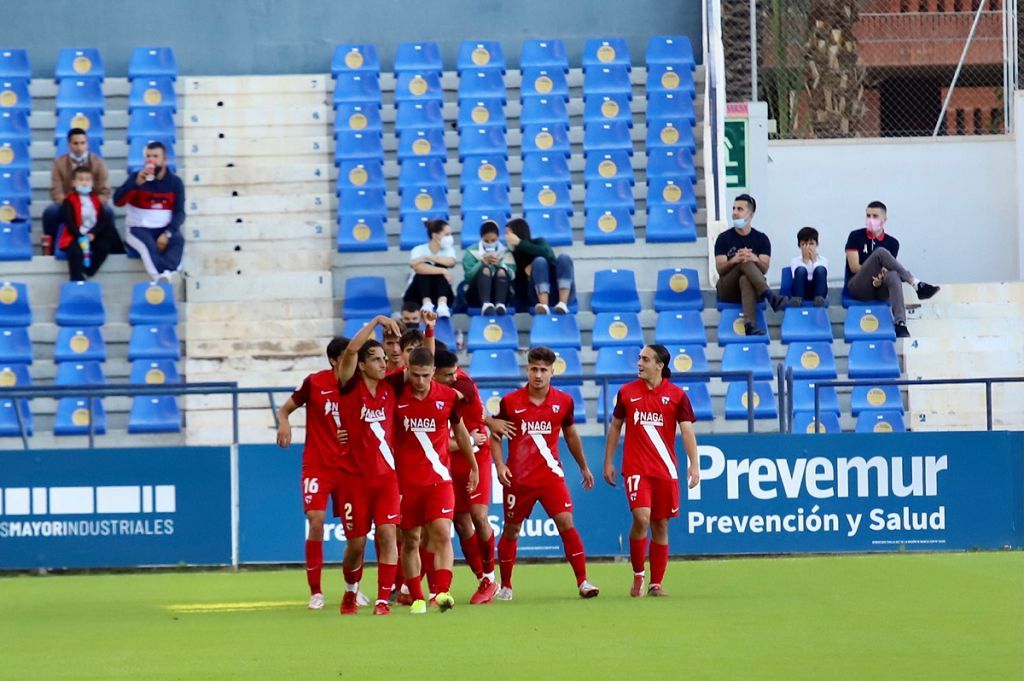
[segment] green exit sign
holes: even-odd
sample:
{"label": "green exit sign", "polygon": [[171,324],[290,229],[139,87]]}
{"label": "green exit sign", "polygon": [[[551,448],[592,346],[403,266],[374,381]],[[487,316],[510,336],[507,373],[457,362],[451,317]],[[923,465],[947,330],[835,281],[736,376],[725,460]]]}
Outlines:
{"label": "green exit sign", "polygon": [[731,190],[748,190],[748,118],[743,118],[725,119],[725,133],[726,167],[726,187]]}

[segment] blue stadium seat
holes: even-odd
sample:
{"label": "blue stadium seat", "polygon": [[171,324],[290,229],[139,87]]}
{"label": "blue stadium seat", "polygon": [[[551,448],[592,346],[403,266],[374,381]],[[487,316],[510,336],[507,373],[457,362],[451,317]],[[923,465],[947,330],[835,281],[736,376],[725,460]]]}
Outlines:
{"label": "blue stadium seat", "polygon": [[861,412],[857,418],[855,432],[864,433],[906,432],[906,428],[903,413],[894,411],[876,411],[866,410]]}
{"label": "blue stadium seat", "polygon": [[580,349],[582,345],[580,330],[576,315],[534,315],[530,332],[530,347],[545,346],[551,348],[571,348]]}
{"label": "blue stadium seat", "polygon": [[[744,326],[745,320],[742,311],[737,307],[729,307],[721,311],[718,329],[718,344],[723,345],[734,343],[770,343],[768,333],[757,336],[746,336]],[[758,308],[756,323],[761,329],[768,329],[763,309]]]}
{"label": "blue stadium seat", "polygon": [[405,213],[400,216],[401,226],[399,237],[400,250],[410,250],[427,241],[427,235],[425,229],[425,221],[434,219],[450,220],[450,215],[440,211],[427,213],[423,212]]}
{"label": "blue stadium seat", "polygon": [[508,147],[504,132],[501,128],[493,126],[473,126],[460,129],[459,153],[460,161],[469,156],[475,156],[484,155],[489,156],[508,157]]}
{"label": "blue stadium seat", "polygon": [[331,76],[336,78],[340,73],[367,72],[376,74],[380,73],[380,61],[375,46],[371,44],[338,44],[335,49],[331,63]]}
{"label": "blue stadium seat", "polygon": [[535,96],[523,99],[520,115],[520,121],[522,125],[560,125],[564,126],[569,124],[569,117],[566,102],[562,97],[545,97]]}
{"label": "blue stadium seat", "polygon": [[332,99],[333,106],[345,103],[361,103],[380,106],[381,100],[381,90],[378,76],[374,73],[356,73],[340,73],[336,75]]}
{"label": "blue stadium seat", "polygon": [[59,327],[55,344],[54,361],[59,362],[70,361],[74,362],[95,361],[101,362],[106,361],[106,346],[100,328],[91,326],[81,327]]}
{"label": "blue stadium seat", "polygon": [[28,81],[20,79],[5,79],[0,80],[0,109],[9,110],[19,110],[27,112],[31,111],[31,98],[29,90]]}
{"label": "blue stadium seat", "polygon": [[679,127],[688,128],[692,127],[696,121],[696,115],[693,101],[689,93],[681,92],[650,92],[647,97],[647,118],[650,126],[650,121],[675,121]]}
{"label": "blue stadium seat", "polygon": [[851,399],[851,412],[853,416],[857,416],[863,411],[895,411],[903,413],[904,409],[902,395],[898,386],[890,385],[879,386],[869,385],[860,385],[853,388]]}
{"label": "blue stadium seat", "polygon": [[659,178],[668,178],[680,181],[686,177],[691,178],[691,183],[696,184],[696,173],[692,152],[670,147],[652,148],[648,144],[647,157],[647,174],[648,180]]}
{"label": "blue stadium seat", "polygon": [[655,339],[657,343],[665,345],[691,345],[695,344],[706,345],[707,341],[704,324],[699,310],[682,310],[680,311],[670,311],[659,314],[655,329]]}
{"label": "blue stadium seat", "polygon": [[688,207],[691,211],[695,211],[697,207],[696,197],[692,184],[685,180],[679,181],[667,178],[648,179],[648,186],[647,203],[651,206],[669,206],[677,208]]}
{"label": "blue stadium seat", "polygon": [[450,317],[442,317],[437,320],[435,327],[435,334],[438,341],[443,343],[450,348],[456,348],[456,335]]}
{"label": "blue stadium seat", "polygon": [[[177,172],[176,157],[174,145],[169,139],[164,139],[154,140],[143,138],[134,138],[129,145],[129,154],[126,161],[128,173],[136,172],[144,166],[144,152],[146,145],[152,141],[159,141],[165,145],[166,157],[168,166],[173,172]],[[66,142],[63,141],[58,145],[56,153],[59,154],[66,152]]]}
{"label": "blue stadium seat", "polygon": [[404,131],[411,130],[444,129],[444,123],[441,102],[436,100],[416,101],[405,102],[398,108],[395,123],[396,133],[400,136]]}
{"label": "blue stadium seat", "polygon": [[592,329],[593,335],[592,346],[597,349],[614,346],[640,346],[644,345],[643,330],[637,313],[602,312],[597,314]]}
{"label": "blue stadium seat", "polygon": [[522,72],[520,95],[523,100],[533,97],[558,98],[568,101],[569,95],[569,88],[565,72],[558,68],[547,68],[523,67]]}
{"label": "blue stadium seat", "polygon": [[714,419],[712,404],[709,389],[707,383],[678,383],[679,387],[683,389],[689,399],[695,417],[700,421],[708,421]]}
{"label": "blue stadium seat", "polygon": [[444,141],[444,132],[440,129],[428,129],[424,130],[405,130],[399,138],[397,157],[400,163],[409,160],[432,158],[447,159],[447,154]]}
{"label": "blue stadium seat", "polygon": [[427,187],[407,187],[402,190],[399,211],[401,216],[412,213],[422,213],[428,215],[447,215],[449,210],[446,187],[429,186]]}
{"label": "blue stadium seat", "polygon": [[681,310],[703,310],[704,306],[700,288],[700,282],[697,270],[688,268],[668,268],[659,270],[654,300],[654,308],[658,312]]}
{"label": "blue stadium seat", "polygon": [[171,359],[176,360],[180,358],[180,348],[175,325],[152,325],[144,324],[133,326],[128,351],[128,357],[130,361],[145,359]]}
{"label": "blue stadium seat", "polygon": [[0,172],[0,196],[12,199],[19,198],[30,200],[32,192],[29,177],[29,172],[22,170],[4,170]]}
{"label": "blue stadium seat", "polygon": [[[762,343],[733,343],[725,346],[721,365],[722,371],[753,371],[755,380],[771,380],[774,374],[767,345]],[[724,381],[740,381],[745,379],[738,377],[723,378]]]}
{"label": "blue stadium seat", "polygon": [[387,208],[384,191],[379,189],[356,189],[352,190],[346,189],[341,191],[338,209],[338,214],[350,216],[356,215],[377,216],[386,214]]}
{"label": "blue stadium seat", "polygon": [[481,400],[484,405],[487,412],[490,416],[496,416],[499,412],[501,398],[519,388],[515,385],[507,385],[509,386],[489,387],[486,388],[482,387],[479,390]]}
{"label": "blue stadium seat", "polygon": [[173,325],[178,323],[178,314],[172,286],[166,282],[139,282],[132,287],[131,305],[129,312],[129,320],[131,324],[168,324]]}
{"label": "blue stadium seat", "polygon": [[567,125],[523,125],[521,148],[524,157],[528,154],[539,154],[550,155],[561,154],[568,157],[571,151]]}
{"label": "blue stadium seat", "polygon": [[[725,416],[727,420],[746,420],[748,413],[748,403],[747,386],[745,382],[733,382],[728,385],[725,403]],[[778,409],[771,382],[759,381],[754,383],[754,413],[755,419],[778,418]]]}
{"label": "blue stadium seat", "polygon": [[472,353],[470,364],[469,374],[478,380],[514,380],[519,379],[521,375],[515,350],[483,350]]}
{"label": "blue stadium seat", "polygon": [[523,209],[527,211],[556,210],[567,211],[571,216],[573,209],[569,185],[554,183],[550,184],[533,182],[523,182],[523,199],[522,203]]}
{"label": "blue stadium seat", "polygon": [[589,185],[592,182],[619,181],[626,181],[631,185],[635,184],[635,179],[629,152],[625,150],[614,150],[610,151],[586,153],[584,176],[585,183]]}
{"label": "blue stadium seat", "polygon": [[[369,318],[356,317],[354,318],[346,318],[344,321],[343,332],[343,336],[350,338],[354,337],[370,320]],[[382,339],[382,330],[378,327],[374,332],[374,337],[379,343]]]}
{"label": "blue stadium seat", "polygon": [[585,153],[623,150],[632,155],[633,147],[629,123],[624,122],[610,122],[590,123],[585,126],[583,146]]}
{"label": "blue stadium seat", "polygon": [[175,433],[181,431],[181,415],[177,400],[174,396],[138,396],[133,398],[128,424],[128,432],[132,434],[155,433]]}
{"label": "blue stadium seat", "polygon": [[586,406],[582,392],[582,387],[578,385],[563,385],[558,386],[560,390],[566,393],[572,398],[574,406],[574,423],[579,424],[583,424],[587,422]]}
{"label": "blue stadium seat", "polygon": [[666,92],[679,93],[686,93],[691,97],[695,97],[695,88],[692,71],[688,67],[666,64],[660,64],[648,67],[646,88],[648,93],[662,93]]}
{"label": "blue stadium seat", "polygon": [[104,64],[99,50],[95,48],[62,48],[58,54],[55,71],[55,78],[58,82],[62,82],[66,79],[83,79],[87,78],[102,82],[104,75]]}
{"label": "blue stadium seat", "polygon": [[470,352],[497,350],[517,350],[519,346],[518,333],[513,316],[504,315],[502,316],[474,316],[471,320],[467,341],[467,347]]}
{"label": "blue stadium seat", "polygon": [[57,372],[54,384],[58,386],[81,386],[102,385],[106,383],[101,363],[94,361],[86,362],[62,362],[57,365]]}
{"label": "blue stadium seat", "polygon": [[[18,416],[15,410],[15,400],[0,399],[0,437],[10,437],[19,436],[21,433],[18,420]],[[25,428],[25,434],[29,436],[33,435],[34,431],[34,425],[32,415],[27,401],[18,400],[22,421]]]}
{"label": "blue stadium seat", "polygon": [[128,108],[130,112],[142,109],[165,109],[175,113],[177,109],[177,100],[172,78],[140,78],[131,83]]}
{"label": "blue stadium seat", "polygon": [[521,176],[527,178],[532,182],[546,184],[571,184],[571,173],[569,168],[567,156],[559,153],[550,154],[542,153],[533,153],[524,156]]}
{"label": "blue stadium seat", "polygon": [[639,354],[642,349],[641,344],[630,347],[622,347],[616,346],[600,348],[595,364],[595,376],[600,377],[622,375],[628,374],[634,376],[636,375]]}
{"label": "blue stadium seat", "polygon": [[695,242],[697,237],[693,211],[686,207],[676,208],[669,206],[647,206],[646,241],[650,243],[685,242]]}
{"label": "blue stadium seat", "polygon": [[398,73],[394,94],[396,103],[402,106],[408,103],[415,102],[435,101],[443,102],[444,94],[440,79],[440,72],[418,71]]}
{"label": "blue stadium seat", "polygon": [[459,98],[485,98],[499,100],[504,103],[507,95],[502,71],[491,69],[469,69],[461,72],[458,93]]}
{"label": "blue stadium seat", "polygon": [[0,327],[10,327],[15,326],[20,327],[32,325],[32,313],[26,284],[19,282],[5,282],[0,282]]}
{"label": "blue stadium seat", "polygon": [[9,364],[29,364],[33,363],[32,344],[28,332],[28,327],[11,327],[9,328],[0,328],[0,361]]}
{"label": "blue stadium seat", "polygon": [[[814,412],[814,387],[817,381],[811,380],[793,380],[793,412]],[[821,412],[840,412],[839,403],[836,388],[829,386],[819,387],[819,408]]]}
{"label": "blue stadium seat", "polygon": [[632,208],[609,208],[598,207],[585,209],[584,244],[617,244],[634,243],[636,238],[634,229]]}
{"label": "blue stadium seat", "polygon": [[180,383],[180,378],[176,364],[173,360],[139,360],[131,362],[130,383],[136,385],[147,384],[151,385],[158,384]]}
{"label": "blue stadium seat", "polygon": [[383,160],[366,160],[346,161],[341,163],[339,167],[336,189],[336,193],[340,196],[340,191],[347,189],[373,189],[386,190],[386,182],[383,170]]}
{"label": "blue stadium seat", "polygon": [[169,47],[135,47],[129,62],[129,79],[164,78],[176,79],[178,72],[178,67],[173,49]]}
{"label": "blue stadium seat", "polygon": [[[341,132],[382,132],[382,126],[380,108],[377,104],[358,103],[342,103],[335,106],[335,115],[333,127],[333,133],[336,138]],[[403,112],[411,110],[403,108]]]}
{"label": "blue stadium seat", "polygon": [[855,341],[851,344],[848,361],[848,374],[851,379],[872,378],[900,378],[900,367],[894,341],[879,340],[881,341]]}
{"label": "blue stadium seat", "polygon": [[653,36],[648,43],[646,53],[646,61],[649,66],[656,64],[679,64],[688,66],[692,71],[695,67],[694,54],[689,38],[685,36]]}
{"label": "blue stadium seat", "polygon": [[815,428],[814,417],[813,412],[796,412],[793,417],[792,430],[792,434],[813,434],[815,430],[819,433],[838,433],[842,432],[840,424],[838,412],[828,412],[822,411],[820,414],[820,420]]}
{"label": "blue stadium seat", "polygon": [[[26,222],[18,222],[10,224],[4,224],[0,213],[0,262],[7,261],[26,261],[32,259],[32,246],[30,236],[30,225]],[[4,207],[0,206],[0,212]]]}
{"label": "blue stadium seat", "polygon": [[0,78],[5,79],[12,79],[16,78],[25,79],[31,79],[32,73],[27,51],[23,49],[6,49],[0,49]]}
{"label": "blue stadium seat", "polygon": [[507,127],[507,120],[504,110],[504,98],[466,98],[460,95],[459,102],[459,111],[457,121],[458,128],[473,126],[488,126],[497,127],[504,131]]}
{"label": "blue stadium seat", "polygon": [[860,303],[849,305],[844,325],[844,339],[849,343],[857,341],[884,340],[896,340],[895,328],[891,309],[884,301],[867,305]]}
{"label": "blue stadium seat", "polygon": [[461,216],[462,248],[468,248],[476,245],[479,240],[479,228],[484,222],[491,221],[497,222],[499,226],[503,228],[504,224],[511,218],[511,214],[507,209],[499,208],[495,210],[463,210]]}
{"label": "blue stadium seat", "polygon": [[623,93],[615,94],[595,94],[587,93],[584,99],[584,107],[583,118],[585,124],[600,123],[622,122],[632,128],[633,118],[630,102],[631,96]]}
{"label": "blue stadium seat", "polygon": [[624,38],[608,37],[610,38],[597,38],[587,40],[583,49],[582,64],[585,69],[612,65],[630,68],[631,64],[630,56],[627,44]]}
{"label": "blue stadium seat", "polygon": [[553,381],[561,387],[569,385],[578,387],[582,385],[582,381],[572,380],[563,377],[583,375],[582,363],[579,348],[562,347],[560,348],[552,348],[556,355],[556,359],[552,368],[553,374]]}
{"label": "blue stadium seat", "polygon": [[129,141],[139,137],[152,138],[157,137],[170,139],[176,141],[175,125],[172,112],[168,109],[150,109],[137,109],[131,112],[128,128],[127,135]]}
{"label": "blue stadium seat", "polygon": [[89,138],[90,146],[97,149],[103,144],[105,133],[101,110],[93,108],[67,108],[58,111],[54,132],[54,143],[66,150],[67,133],[73,128],[80,128],[86,131]]}
{"label": "blue stadium seat", "polygon": [[[88,398],[67,397],[59,400],[55,419],[54,434],[59,436],[70,435],[85,435],[89,433],[90,427],[90,411]],[[92,419],[92,431],[96,434],[106,434],[106,416],[102,399],[93,398],[91,411]]]}
{"label": "blue stadium seat", "polygon": [[30,198],[22,196],[20,197],[0,197],[0,226],[5,225],[12,225],[24,223],[27,229],[30,218]]}
{"label": "blue stadium seat", "polygon": [[366,319],[379,315],[390,315],[392,311],[388,296],[385,277],[375,276],[362,276],[360,277],[348,277],[345,282],[343,309],[343,315],[344,319],[355,318],[362,318]]}
{"label": "blue stadium seat", "polygon": [[573,234],[569,211],[561,210],[531,210],[525,212],[525,218],[530,226],[532,236],[545,238],[551,246],[569,246],[573,244]]}
{"label": "blue stadium seat", "polygon": [[461,43],[457,58],[456,67],[460,73],[466,70],[481,69],[495,70],[504,73],[506,68],[504,52],[501,45],[498,41],[474,40],[468,40]]}
{"label": "blue stadium seat", "polygon": [[400,168],[398,184],[400,190],[412,187],[421,187],[434,186],[447,188],[448,180],[443,159],[435,158],[409,160],[403,163]]}
{"label": "blue stadium seat", "polygon": [[602,65],[585,68],[583,91],[586,97],[605,95],[624,95],[632,98],[632,85],[630,81],[630,67]]}
{"label": "blue stadium seat", "polygon": [[568,59],[564,44],[560,39],[535,39],[524,41],[521,48],[519,64],[521,68],[535,67],[540,68],[559,68],[567,72],[569,66]]}
{"label": "blue stadium seat", "polygon": [[102,326],[105,322],[105,310],[102,297],[102,289],[99,283],[92,281],[74,281],[65,283],[61,285],[60,299],[56,313],[56,323],[61,326]]}
{"label": "blue stadium seat", "polygon": [[626,209],[630,212],[634,211],[635,205],[631,183],[627,180],[604,180],[587,183],[585,197],[585,208],[590,209]]}
{"label": "blue stadium seat", "polygon": [[407,42],[398,44],[394,65],[395,73],[402,73],[410,71],[435,71],[440,72],[443,68],[443,64],[439,46],[434,42]]}
{"label": "blue stadium seat", "polygon": [[494,156],[470,156],[463,159],[461,176],[460,180],[463,189],[471,185],[495,185],[509,188],[510,178],[506,160],[501,154]]}
{"label": "blue stadium seat", "polygon": [[673,382],[708,382],[710,378],[694,378],[688,374],[700,373],[709,371],[709,366],[704,345],[700,344],[692,345],[675,345],[667,347],[672,356],[670,367]]}
{"label": "blue stadium seat", "polygon": [[381,134],[377,131],[370,131],[366,132],[339,132],[336,136],[335,157],[335,165],[340,166],[343,162],[366,161],[382,161],[384,156]]}
{"label": "blue stadium seat", "polygon": [[29,152],[29,140],[5,140],[0,143],[0,168],[6,169],[31,170],[31,160]]}
{"label": "blue stadium seat", "polygon": [[496,212],[508,212],[510,208],[508,192],[505,186],[494,184],[474,184],[462,187],[462,209],[467,212],[473,211]]}
{"label": "blue stadium seat", "polygon": [[24,111],[12,109],[10,110],[0,110],[0,141],[5,142],[17,141],[26,142],[31,141],[31,128],[28,119],[28,113]]}
{"label": "blue stadium seat", "polygon": [[781,341],[786,344],[791,343],[823,341],[830,343],[833,339],[831,324],[827,308],[811,307],[802,307],[800,308],[789,308],[785,311],[781,327]]}
{"label": "blue stadium seat", "polygon": [[835,359],[830,341],[823,342],[794,342],[788,346],[785,362],[786,367],[793,369],[794,379],[833,379],[837,376]]}
{"label": "blue stadium seat", "polygon": [[0,360],[0,388],[31,387],[32,381],[28,364],[20,363],[11,363]]}
{"label": "blue stadium seat", "polygon": [[619,392],[624,384],[621,382],[610,382],[608,385],[607,395],[603,383],[598,382],[599,388],[598,395],[597,422],[604,422],[606,410],[609,423],[613,416],[614,410]]}
{"label": "blue stadium seat", "polygon": [[657,119],[647,118],[646,145],[649,152],[661,149],[670,149],[683,152],[691,156],[695,153],[696,145],[692,130],[685,121],[677,120]]}
{"label": "blue stadium seat", "polygon": [[594,313],[609,312],[629,312],[640,313],[641,307],[635,275],[632,270],[624,269],[608,269],[595,272],[591,307]]}
{"label": "blue stadium seat", "polygon": [[388,247],[386,228],[387,218],[383,215],[376,216],[340,216],[337,240],[337,252],[363,252],[386,251]]}
{"label": "blue stadium seat", "polygon": [[105,108],[105,101],[100,80],[91,79],[68,79],[60,82],[56,97],[56,107],[58,111],[65,109],[93,109],[103,112]]}

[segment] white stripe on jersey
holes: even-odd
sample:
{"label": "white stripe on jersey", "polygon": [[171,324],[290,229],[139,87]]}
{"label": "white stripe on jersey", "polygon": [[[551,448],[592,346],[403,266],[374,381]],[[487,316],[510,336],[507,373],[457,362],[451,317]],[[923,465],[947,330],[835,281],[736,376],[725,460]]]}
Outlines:
{"label": "white stripe on jersey", "polygon": [[674,480],[678,479],[677,469],[673,463],[670,455],[661,437],[659,432],[655,426],[647,424],[642,426],[643,430],[647,435],[663,462],[666,466],[671,477]]}
{"label": "white stripe on jersey", "polygon": [[415,437],[422,449],[427,459],[436,473],[445,481],[452,481],[448,470],[442,463],[433,445],[428,436],[425,432],[414,432]]}
{"label": "white stripe on jersey", "polygon": [[531,433],[531,437],[539,450],[541,456],[553,472],[560,477],[564,478],[564,474],[558,462],[553,455],[547,445],[542,435],[538,433]]}
{"label": "white stripe on jersey", "polygon": [[395,462],[393,454],[387,442],[386,434],[379,422],[373,422],[369,424],[371,432],[377,437],[380,442],[380,452],[382,456],[391,469],[395,470]]}

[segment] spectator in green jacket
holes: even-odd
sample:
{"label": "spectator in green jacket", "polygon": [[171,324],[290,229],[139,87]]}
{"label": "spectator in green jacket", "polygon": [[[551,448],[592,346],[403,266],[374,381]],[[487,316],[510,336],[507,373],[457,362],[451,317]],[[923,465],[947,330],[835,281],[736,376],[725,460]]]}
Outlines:
{"label": "spectator in green jacket", "polygon": [[552,289],[557,290],[558,301],[553,308],[554,314],[568,314],[570,305],[575,301],[574,265],[571,257],[564,253],[557,256],[545,239],[532,237],[528,223],[523,218],[515,218],[506,223],[505,239],[512,252],[516,267],[514,286],[518,308],[526,310],[533,306],[535,314],[549,314],[553,311],[550,306]]}
{"label": "spectator in green jacket", "polygon": [[480,242],[473,248],[466,249],[462,261],[466,286],[466,297],[469,307],[481,307],[481,314],[485,316],[506,314],[511,290],[511,281],[515,271],[515,267],[508,250],[499,240],[499,226],[495,221],[484,221],[480,228]]}

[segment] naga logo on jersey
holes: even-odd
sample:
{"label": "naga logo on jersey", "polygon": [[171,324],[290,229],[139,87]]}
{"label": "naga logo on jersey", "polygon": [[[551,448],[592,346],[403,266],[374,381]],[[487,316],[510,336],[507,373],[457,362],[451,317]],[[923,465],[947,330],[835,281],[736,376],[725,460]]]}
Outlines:
{"label": "naga logo on jersey", "polygon": [[525,420],[522,422],[521,433],[529,435],[533,434],[548,435],[552,434],[553,430],[551,422],[545,421],[529,421]]}
{"label": "naga logo on jersey", "polygon": [[324,415],[327,416],[328,415],[337,416],[339,412],[338,403],[331,401],[326,401],[324,407]]}
{"label": "naga logo on jersey", "polygon": [[633,420],[635,425],[648,426],[646,425],[661,427],[664,425],[663,414],[656,412],[645,412],[638,410],[634,412]]}
{"label": "naga logo on jersey", "polygon": [[386,420],[386,413],[383,407],[375,410],[369,409],[365,405],[361,407],[360,419],[365,422],[382,422]]}
{"label": "naga logo on jersey", "polygon": [[432,418],[415,418],[405,417],[403,422],[404,428],[407,432],[427,432],[431,433],[436,432],[436,421]]}

